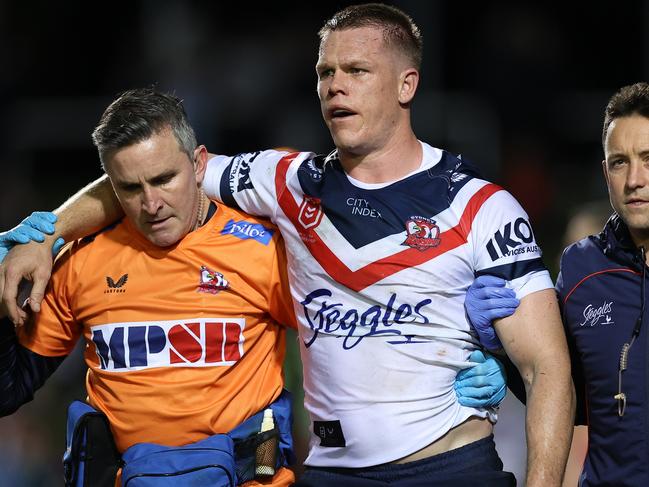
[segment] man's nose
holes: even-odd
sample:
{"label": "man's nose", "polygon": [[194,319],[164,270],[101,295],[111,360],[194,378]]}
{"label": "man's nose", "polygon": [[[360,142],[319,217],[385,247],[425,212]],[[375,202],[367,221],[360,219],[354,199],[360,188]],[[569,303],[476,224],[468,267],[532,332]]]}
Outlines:
{"label": "man's nose", "polygon": [[145,212],[152,215],[156,214],[161,207],[161,199],[157,191],[153,188],[148,187],[144,189],[142,197],[142,207]]}
{"label": "man's nose", "polygon": [[642,160],[634,160],[636,159],[630,161],[629,165],[629,169],[627,174],[626,183],[627,188],[632,190],[646,186],[649,184],[649,169]]}
{"label": "man's nose", "polygon": [[342,71],[336,70],[331,76],[328,88],[328,92],[331,97],[339,93],[345,93],[346,89],[345,75]]}

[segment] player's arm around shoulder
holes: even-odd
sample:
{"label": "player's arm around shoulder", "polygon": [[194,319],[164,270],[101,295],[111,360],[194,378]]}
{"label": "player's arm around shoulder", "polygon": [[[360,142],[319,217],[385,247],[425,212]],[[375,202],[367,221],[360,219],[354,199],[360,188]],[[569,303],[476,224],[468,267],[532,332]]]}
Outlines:
{"label": "player's arm around shoulder", "polygon": [[32,242],[14,247],[0,266],[0,294],[8,315],[15,324],[22,325],[27,318],[26,312],[16,305],[19,284],[23,278],[33,282],[30,298],[30,307],[33,312],[39,312],[41,303],[52,269],[52,248],[59,238],[69,241],[88,235],[115,221],[122,216],[123,212],[109,182],[105,175],[78,191],[54,212],[58,217],[54,233],[44,236],[43,244]]}
{"label": "player's arm around shoulder", "polygon": [[574,390],[571,377],[571,368],[566,339],[560,317],[555,291],[551,288],[531,293],[521,299],[521,304],[513,316],[499,320],[495,325],[505,350],[519,370],[524,381],[527,395],[527,407],[526,428],[528,452],[527,486],[557,486],[561,484],[571,440],[574,414]]}

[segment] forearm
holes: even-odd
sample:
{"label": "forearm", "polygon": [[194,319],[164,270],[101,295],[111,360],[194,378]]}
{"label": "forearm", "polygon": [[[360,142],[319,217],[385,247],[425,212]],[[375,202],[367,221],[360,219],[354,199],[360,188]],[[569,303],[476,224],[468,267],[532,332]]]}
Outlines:
{"label": "forearm", "polygon": [[56,234],[47,238],[53,243],[59,236],[68,242],[96,232],[123,216],[123,212],[107,176],[105,175],[83,188],[70,198],[62,205],[54,211],[58,219],[56,225]]}
{"label": "forearm", "polygon": [[561,356],[554,360],[550,356],[544,363],[535,366],[527,390],[526,432],[527,436],[527,461],[528,469],[526,486],[561,486],[571,443],[575,405],[574,389],[570,377],[565,368],[561,369]]}
{"label": "forearm", "polygon": [[574,392],[572,384],[570,361],[565,337],[561,323],[556,297],[553,290],[545,290],[530,294],[523,298],[515,314],[496,323],[499,335],[508,354],[518,369],[525,384],[527,399],[526,427],[528,451],[527,486],[560,486],[570,445],[574,415]]}
{"label": "forearm", "polygon": [[16,411],[19,407],[33,399],[35,391],[39,389],[50,375],[58,368],[64,357],[45,357],[30,351],[19,344],[12,324],[7,319],[0,319],[0,392],[0,416],[6,416]]}
{"label": "forearm", "polygon": [[507,355],[502,356],[498,354],[498,358],[504,366],[505,368],[507,380],[507,387],[521,403],[525,405],[527,400],[527,389],[519,371],[515,365]]}

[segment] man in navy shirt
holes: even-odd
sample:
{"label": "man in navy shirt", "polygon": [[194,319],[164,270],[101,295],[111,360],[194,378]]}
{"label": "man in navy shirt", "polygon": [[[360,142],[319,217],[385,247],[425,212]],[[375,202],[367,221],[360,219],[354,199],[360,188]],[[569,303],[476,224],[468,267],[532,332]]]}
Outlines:
{"label": "man in navy shirt", "polygon": [[[647,254],[649,247],[649,84],[643,82],[622,88],[610,100],[605,111],[602,139],[605,157],[602,164],[612,206],[615,211],[600,234],[587,237],[571,245],[564,251],[556,287],[571,353],[574,381],[577,394],[577,409],[575,425],[588,425],[588,452],[580,478],[580,486],[604,485],[629,486],[649,485],[649,428],[647,421],[649,410],[649,322],[649,311],[645,312],[646,304]],[[511,294],[502,280],[488,275],[478,279],[467,295],[466,307],[473,324],[490,348],[498,348],[497,338],[489,327],[492,319],[507,316],[512,310]]]}

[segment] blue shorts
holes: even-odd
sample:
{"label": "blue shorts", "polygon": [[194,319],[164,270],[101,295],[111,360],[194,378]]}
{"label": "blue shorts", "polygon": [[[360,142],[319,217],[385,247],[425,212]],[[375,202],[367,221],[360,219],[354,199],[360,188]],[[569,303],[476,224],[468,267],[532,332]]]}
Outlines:
{"label": "blue shorts", "polygon": [[402,464],[384,464],[372,467],[360,468],[307,467],[302,477],[294,486],[299,487],[329,487],[333,486],[356,487],[376,487],[388,485],[402,487],[426,486],[463,487],[477,486],[484,487],[508,487],[517,485],[513,474],[502,470],[503,465],[496,451],[493,435],[485,438],[456,449],[427,458]]}

